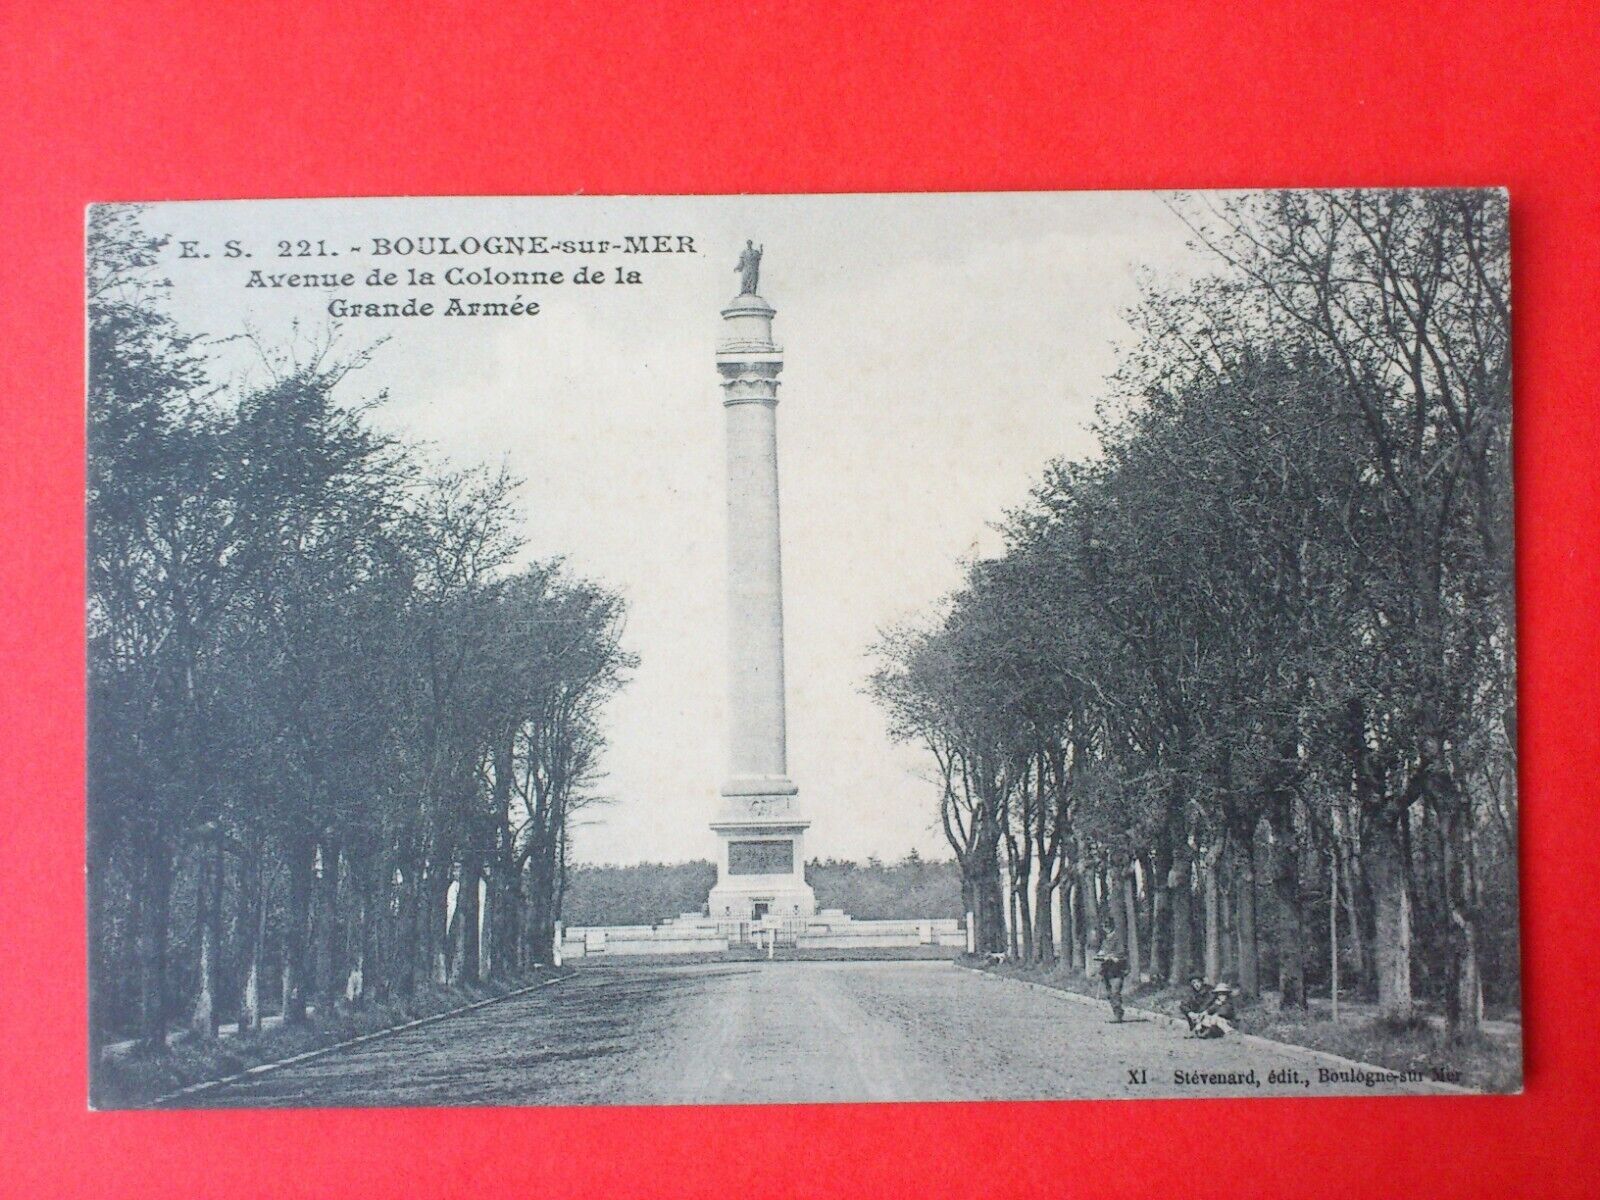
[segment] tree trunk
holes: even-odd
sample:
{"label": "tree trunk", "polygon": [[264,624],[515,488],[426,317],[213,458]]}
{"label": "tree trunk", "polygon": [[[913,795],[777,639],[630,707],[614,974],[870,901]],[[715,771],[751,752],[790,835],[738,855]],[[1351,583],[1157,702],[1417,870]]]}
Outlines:
{"label": "tree trunk", "polygon": [[539,881],[539,873],[534,866],[534,857],[531,853],[523,867],[523,894],[525,894],[526,924],[523,928],[523,948],[522,961],[531,966],[550,963],[550,943],[539,946],[539,929],[544,923],[544,909],[547,905],[544,888]]}
{"label": "tree trunk", "polygon": [[367,953],[370,943],[369,935],[371,906],[362,883],[365,865],[356,854],[348,856],[350,882],[348,903],[354,907],[353,928],[349,929],[345,940],[346,953],[341,967],[343,999],[353,1009],[361,1008],[365,1003],[367,988]]}
{"label": "tree trunk", "polygon": [[558,839],[556,855],[554,897],[550,912],[552,936],[561,921],[565,893],[568,880],[568,840],[564,826]]}
{"label": "tree trunk", "polygon": [[469,851],[462,858],[457,898],[457,913],[460,920],[460,944],[461,948],[459,978],[474,986],[481,980],[480,884],[482,873],[481,857],[475,852]]}
{"label": "tree trunk", "polygon": [[126,882],[131,902],[126,944],[122,949],[118,964],[125,987],[119,990],[117,1012],[111,1019],[117,1028],[130,1028],[138,1033],[142,996],[143,955],[146,933],[147,907],[143,897],[143,868],[136,855],[129,867]]}
{"label": "tree trunk", "polygon": [[502,870],[501,901],[502,917],[497,926],[501,944],[500,959],[505,976],[520,973],[525,965],[520,953],[520,917],[524,904],[521,886],[521,874],[507,859],[507,864]]}
{"label": "tree trunk", "polygon": [[318,982],[320,998],[327,1014],[332,1012],[339,996],[346,988],[344,934],[339,910],[340,848],[331,838],[322,843],[322,873],[318,890],[318,904],[322,938],[322,952]]}
{"label": "tree trunk", "polygon": [[425,889],[425,924],[429,964],[429,977],[434,984],[442,985],[448,982],[449,930],[449,892],[451,881],[451,864],[448,858],[437,856],[429,862]]}
{"label": "tree trunk", "polygon": [[1145,876],[1147,893],[1146,918],[1148,925],[1148,963],[1152,982],[1163,983],[1170,971],[1172,932],[1170,925],[1170,898],[1168,891],[1172,856],[1167,839],[1163,837],[1155,853],[1147,853],[1141,860]]}
{"label": "tree trunk", "polygon": [[1463,806],[1450,802],[1441,815],[1444,850],[1445,900],[1449,925],[1448,940],[1450,976],[1445,982],[1447,1028],[1452,1037],[1464,1030],[1476,1030],[1482,1022],[1482,986],[1478,952],[1479,939],[1470,881],[1470,852],[1463,832],[1468,826]]}
{"label": "tree trunk", "polygon": [[196,873],[196,912],[198,961],[196,996],[190,1019],[190,1029],[201,1037],[215,1037],[220,1026],[219,999],[223,869],[220,829],[209,832],[199,846]]}
{"label": "tree trunk", "polygon": [[165,1053],[167,1049],[166,1032],[167,949],[169,934],[173,863],[164,839],[151,834],[152,845],[147,846],[145,853],[142,921],[140,1034],[143,1047],[147,1052]]}
{"label": "tree trunk", "polygon": [[1056,956],[1053,920],[1056,856],[1051,854],[1048,834],[1049,818],[1053,807],[1046,785],[1047,774],[1045,757],[1042,751],[1036,759],[1034,818],[1032,824],[1033,857],[1037,868],[1034,889],[1032,941],[1035,961],[1047,968],[1053,967]]}
{"label": "tree trunk", "polygon": [[1357,863],[1348,829],[1348,822],[1339,806],[1335,804],[1332,814],[1332,837],[1333,851],[1337,858],[1338,895],[1329,902],[1336,904],[1343,904],[1349,936],[1341,946],[1342,957],[1349,963],[1355,976],[1362,981],[1370,983],[1367,967],[1368,923],[1361,918],[1362,909],[1358,901]]}
{"label": "tree trunk", "polygon": [[1125,957],[1130,949],[1129,911],[1122,885],[1122,876],[1120,870],[1113,868],[1102,879],[1102,898],[1103,906],[1113,930],[1120,935]]}
{"label": "tree trunk", "polygon": [[1257,996],[1260,989],[1256,920],[1257,914],[1253,829],[1247,837],[1241,830],[1235,877],[1236,889],[1235,910],[1238,934],[1238,974],[1240,990],[1247,996]]}
{"label": "tree trunk", "polygon": [[1084,965],[1084,946],[1080,914],[1081,896],[1081,885],[1075,872],[1064,881],[1065,895],[1062,940],[1068,956],[1068,965],[1072,970],[1081,971]]}
{"label": "tree trunk", "polygon": [[282,1011],[285,1023],[298,1024],[306,1021],[309,978],[311,908],[314,883],[314,843],[309,839],[297,839],[288,846],[289,888],[284,964],[282,978]]}
{"label": "tree trunk", "polygon": [[1167,974],[1168,984],[1175,987],[1184,983],[1193,965],[1190,866],[1186,845],[1174,854],[1169,871],[1166,893],[1170,910],[1171,948]]}
{"label": "tree trunk", "polygon": [[529,948],[533,963],[550,964],[553,955],[554,909],[556,884],[557,848],[552,837],[542,836],[540,842],[533,847],[529,857],[528,891],[529,895]]}
{"label": "tree trunk", "polygon": [[369,847],[347,854],[349,887],[356,909],[355,927],[352,933],[353,952],[348,955],[349,962],[344,974],[344,997],[352,1007],[362,1007],[377,984],[379,965],[376,958],[376,916],[379,899],[377,888],[382,875],[382,856]]}
{"label": "tree trunk", "polygon": [[381,1002],[389,998],[393,988],[393,969],[395,944],[394,927],[390,914],[394,911],[396,865],[391,849],[385,847],[372,854],[371,870],[368,878],[366,907],[362,932],[365,993],[369,998]]}
{"label": "tree trunk", "polygon": [[1002,953],[1006,947],[1004,908],[1005,902],[998,864],[993,858],[992,851],[990,861],[985,864],[976,882],[979,898],[979,953]]}
{"label": "tree trunk", "polygon": [[1056,955],[1052,915],[1054,890],[1050,881],[1050,871],[1041,868],[1035,883],[1033,937],[1036,961],[1048,969],[1054,966]]}
{"label": "tree trunk", "polygon": [[958,860],[958,865],[961,869],[960,885],[963,920],[970,923],[969,944],[976,948],[976,937],[977,903],[976,890],[973,882],[969,877],[966,866]]}
{"label": "tree trunk", "polygon": [[965,901],[976,922],[974,942],[977,954],[982,955],[1004,952],[1007,943],[1005,907],[1008,901],[1002,881],[999,860],[998,832],[992,829],[979,832],[969,847],[958,855]]}
{"label": "tree trunk", "polygon": [[1205,935],[1204,956],[1206,978],[1213,982],[1220,980],[1224,972],[1223,951],[1223,932],[1220,907],[1222,898],[1219,875],[1220,843],[1208,851],[1203,860],[1203,874]]}
{"label": "tree trunk", "polygon": [[497,978],[496,955],[496,923],[499,916],[497,883],[492,859],[485,871],[481,919],[482,936],[480,964],[481,977],[486,980]]}
{"label": "tree trunk", "polygon": [[418,934],[419,942],[418,965],[419,978],[423,982],[441,983],[445,981],[448,949],[445,943],[448,914],[448,896],[451,879],[452,857],[447,851],[444,835],[435,833],[430,838],[420,865],[418,885]]}
{"label": "tree trunk", "polygon": [[1079,879],[1082,904],[1084,947],[1081,964],[1086,978],[1094,978],[1099,971],[1093,957],[1100,947],[1102,935],[1102,921],[1097,890],[1097,873],[1086,852],[1080,849]]}
{"label": "tree trunk", "polygon": [[[1342,950],[1355,976],[1370,987],[1371,981],[1369,974],[1368,957],[1370,920],[1363,920],[1364,905],[1358,901],[1358,895],[1364,895],[1365,891],[1359,891],[1356,877],[1357,865],[1356,858],[1340,845],[1336,851],[1339,856],[1339,890],[1346,913],[1346,924],[1350,934]],[[1370,906],[1364,909],[1370,917]]]}
{"label": "tree trunk", "polygon": [[459,881],[454,885],[454,899],[449,902],[449,916],[447,925],[446,940],[448,951],[446,957],[446,979],[452,985],[460,981],[462,975],[464,946],[463,942],[462,901],[463,889]]}
{"label": "tree trunk", "polygon": [[245,915],[244,930],[246,939],[243,987],[239,1018],[240,1032],[259,1030],[261,1026],[261,980],[267,924],[268,900],[266,883],[265,846],[258,842],[245,867]]}
{"label": "tree trunk", "polygon": [[496,738],[491,751],[494,775],[493,794],[494,803],[492,841],[487,872],[483,974],[488,979],[505,978],[514,969],[506,932],[514,928],[511,884],[515,873],[512,865],[514,833],[511,822],[512,781],[515,768],[516,725],[507,725]]}
{"label": "tree trunk", "polygon": [[1122,875],[1122,889],[1126,909],[1125,934],[1128,957],[1128,971],[1131,985],[1135,987],[1140,983],[1142,976],[1142,964],[1136,877],[1131,863]]}
{"label": "tree trunk", "polygon": [[1414,1011],[1411,984],[1411,918],[1407,874],[1403,860],[1398,816],[1381,816],[1371,822],[1365,836],[1365,867],[1373,893],[1375,916],[1375,959],[1380,1017],[1395,1022],[1410,1021]]}
{"label": "tree trunk", "polygon": [[402,867],[400,926],[396,954],[396,984],[401,996],[410,996],[415,993],[419,961],[422,955],[422,922],[424,895],[420,857],[413,846]]}
{"label": "tree trunk", "polygon": [[485,944],[483,970],[485,979],[492,980],[508,978],[515,972],[515,965],[509,961],[505,935],[512,911],[506,886],[507,871],[502,856],[497,855],[489,868],[486,881]]}
{"label": "tree trunk", "polygon": [[1032,916],[1028,900],[1030,877],[1029,873],[1024,872],[1013,875],[1012,883],[1013,922],[1012,926],[1014,958],[1023,963],[1033,962],[1034,953]]}
{"label": "tree trunk", "polygon": [[102,1051],[110,1031],[114,1008],[113,995],[116,984],[121,982],[120,974],[110,959],[110,937],[111,927],[108,874],[111,863],[107,837],[91,833],[87,857],[87,879],[89,987],[88,998],[90,1065],[98,1070]]}
{"label": "tree trunk", "polygon": [[1272,821],[1273,839],[1272,885],[1276,904],[1276,948],[1280,1007],[1305,1009],[1307,1005],[1304,969],[1305,947],[1304,916],[1300,892],[1298,853],[1292,815],[1292,803],[1280,807]]}
{"label": "tree trunk", "polygon": [[1006,954],[1011,961],[1019,960],[1019,927],[1017,897],[1014,885],[1005,880],[1005,919],[1007,939]]}

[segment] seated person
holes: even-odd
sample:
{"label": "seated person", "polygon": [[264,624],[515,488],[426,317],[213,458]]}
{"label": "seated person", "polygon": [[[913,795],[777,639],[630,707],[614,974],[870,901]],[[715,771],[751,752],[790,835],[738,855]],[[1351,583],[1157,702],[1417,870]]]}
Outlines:
{"label": "seated person", "polygon": [[1218,983],[1213,990],[1210,1001],[1193,1024],[1194,1036],[1201,1038],[1219,1038],[1232,1031],[1237,1018],[1230,986],[1224,983]]}
{"label": "seated person", "polygon": [[1212,988],[1201,975],[1192,975],[1189,979],[1188,990],[1180,1002],[1180,1011],[1188,1024],[1191,1034],[1195,1031],[1198,1020],[1212,1001],[1213,995]]}

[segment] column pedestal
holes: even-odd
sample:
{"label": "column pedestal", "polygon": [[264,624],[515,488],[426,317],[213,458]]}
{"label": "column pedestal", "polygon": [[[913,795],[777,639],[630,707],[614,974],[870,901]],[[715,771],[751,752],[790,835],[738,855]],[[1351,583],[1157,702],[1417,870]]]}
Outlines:
{"label": "column pedestal", "polygon": [[[781,918],[809,917],[816,913],[815,895],[804,879],[804,835],[811,822],[799,814],[795,785],[786,782],[787,792],[736,793],[725,787],[723,810],[710,825],[718,837],[718,879],[708,898],[709,916],[720,921],[754,921],[764,917]],[[764,780],[763,785],[772,788],[778,781]]]}

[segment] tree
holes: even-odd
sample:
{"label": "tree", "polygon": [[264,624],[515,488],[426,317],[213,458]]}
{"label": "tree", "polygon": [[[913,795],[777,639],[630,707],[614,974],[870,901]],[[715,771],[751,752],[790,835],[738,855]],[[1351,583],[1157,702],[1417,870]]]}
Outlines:
{"label": "tree", "polygon": [[[164,240],[144,233],[135,209],[101,207],[91,210],[89,233],[89,522],[90,766],[89,841],[91,903],[96,929],[105,929],[113,855],[125,850],[121,869],[132,885],[139,932],[141,1034],[151,1050],[165,1049],[170,903],[177,856],[188,838],[215,813],[217,795],[202,774],[214,660],[210,641],[237,589],[241,573],[234,559],[242,523],[225,475],[226,425],[210,402],[214,394],[192,336],[181,333],[159,306],[164,282],[153,271]],[[101,971],[111,968],[99,946]]]}
{"label": "tree", "polygon": [[[1316,958],[1310,904],[1346,907],[1359,966],[1373,965],[1380,1008],[1391,1020],[1411,1017],[1417,965],[1455,1030],[1474,1023],[1482,1004],[1486,905],[1510,905],[1514,754],[1509,534],[1509,418],[1504,196],[1480,193],[1289,193],[1174,203],[1220,268],[1176,289],[1154,285],[1131,316],[1137,333],[1100,410],[1096,455],[1051,466],[1023,510],[1007,515],[1005,556],[978,566],[928,626],[885,638],[872,686],[903,738],[927,743],[944,779],[942,805],[969,818],[955,827],[958,855],[979,849],[971,830],[997,828],[1016,881],[1035,876],[1033,945],[1048,958],[1039,920],[1060,878],[1075,957],[1089,963],[1103,912],[1174,983],[1201,958],[1207,974],[1234,973],[1247,993],[1274,979],[1284,1005],[1303,1004]],[[967,787],[966,765],[987,748],[996,762],[1018,761],[992,806]],[[1320,894],[1303,870],[1326,853],[1339,862],[1343,895]],[[1501,948],[1495,989],[1516,976]]]}
{"label": "tree", "polygon": [[91,215],[90,314],[89,865],[93,1039],[128,1029],[164,1052],[172,1016],[185,1012],[193,1034],[211,1037],[228,1010],[258,1026],[275,987],[286,1021],[307,1020],[309,1001],[328,1011],[415,986],[419,971],[462,982],[544,960],[561,910],[569,829],[575,813],[598,800],[605,705],[635,661],[621,646],[624,606],[615,594],[551,561],[523,564],[512,495],[516,483],[502,471],[436,469],[415,449],[377,432],[368,414],[384,397],[351,402],[346,382],[372,351],[345,352],[332,331],[276,351],[259,345],[263,378],[213,386],[203,345],[163,314],[154,266],[163,243],[143,232],[136,209],[97,209]]}
{"label": "tree", "polygon": [[[1452,1027],[1477,1024],[1482,1004],[1478,957],[1481,929],[1471,889],[1472,788],[1451,748],[1470,743],[1482,713],[1474,701],[1484,672],[1506,673],[1511,629],[1509,462],[1510,397],[1508,225],[1503,192],[1288,192],[1212,206],[1181,206],[1198,238],[1232,269],[1228,296],[1251,295],[1256,308],[1293,328],[1337,370],[1366,440],[1371,506],[1388,520],[1388,536],[1374,542],[1363,569],[1377,643],[1398,685],[1383,697],[1389,720],[1362,719],[1362,740],[1377,757],[1405,761],[1389,782],[1369,763],[1359,770],[1378,859],[1385,927],[1395,937],[1408,924],[1391,866],[1399,853],[1397,829],[1415,803],[1423,803],[1441,827],[1443,891],[1448,917],[1446,1012]],[[1404,1017],[1408,1004],[1398,955],[1382,955],[1386,1009]]]}

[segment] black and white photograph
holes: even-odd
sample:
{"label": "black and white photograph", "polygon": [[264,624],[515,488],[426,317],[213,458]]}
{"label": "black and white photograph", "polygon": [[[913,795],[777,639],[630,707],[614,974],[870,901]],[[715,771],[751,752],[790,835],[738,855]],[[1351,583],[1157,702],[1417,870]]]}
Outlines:
{"label": "black and white photograph", "polygon": [[86,214],[89,1106],[99,1109],[648,1105],[1438,1095],[1522,1090],[1508,194],[1491,189],[256,200],[94,205]]}

